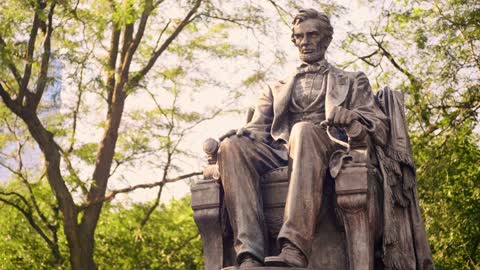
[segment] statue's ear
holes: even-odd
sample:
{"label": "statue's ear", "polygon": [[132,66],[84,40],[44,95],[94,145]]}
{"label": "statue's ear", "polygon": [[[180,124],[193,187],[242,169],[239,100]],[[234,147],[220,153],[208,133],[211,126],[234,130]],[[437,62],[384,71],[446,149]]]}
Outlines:
{"label": "statue's ear", "polygon": [[293,28],[292,30],[291,39],[292,43],[296,46],[294,47],[297,47],[296,41],[296,37],[295,39]]}
{"label": "statue's ear", "polygon": [[329,46],[333,38],[332,37],[332,36],[325,38],[323,42],[324,47],[326,50]]}

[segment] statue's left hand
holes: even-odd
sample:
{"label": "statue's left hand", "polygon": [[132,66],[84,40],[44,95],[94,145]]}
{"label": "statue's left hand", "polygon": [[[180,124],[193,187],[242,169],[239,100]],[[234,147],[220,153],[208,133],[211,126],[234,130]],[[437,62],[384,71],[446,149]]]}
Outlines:
{"label": "statue's left hand", "polygon": [[334,106],[327,120],[328,125],[338,127],[348,127],[354,121],[359,119],[359,115],[355,112],[353,111],[340,106]]}

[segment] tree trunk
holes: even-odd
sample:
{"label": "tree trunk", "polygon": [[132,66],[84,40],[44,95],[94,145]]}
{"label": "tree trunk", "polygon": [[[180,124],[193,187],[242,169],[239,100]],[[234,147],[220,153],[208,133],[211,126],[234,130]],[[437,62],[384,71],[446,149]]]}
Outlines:
{"label": "tree trunk", "polygon": [[[89,234],[85,232],[81,229],[81,226],[77,226],[76,235],[73,237],[77,240],[68,240],[70,252],[70,261],[72,270],[95,270],[97,269],[96,265],[94,261],[94,239],[93,234]],[[67,239],[69,238],[67,235]]]}
{"label": "tree trunk", "polygon": [[47,170],[47,178],[59,203],[59,207],[63,215],[64,230],[70,251],[70,261],[73,270],[95,270],[96,268],[93,257],[94,247],[94,228],[89,229],[85,226],[77,225],[78,212],[70,193],[65,183],[60,171],[60,150],[53,139],[53,135],[47,130],[43,126],[37,116],[28,110],[24,110],[20,116],[27,125],[30,132],[39,145],[45,159],[45,163]]}

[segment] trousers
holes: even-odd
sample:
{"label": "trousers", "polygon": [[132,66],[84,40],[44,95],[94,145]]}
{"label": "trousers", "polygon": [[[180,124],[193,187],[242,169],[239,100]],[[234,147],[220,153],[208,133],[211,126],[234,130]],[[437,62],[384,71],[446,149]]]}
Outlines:
{"label": "trousers", "polygon": [[218,153],[218,163],[224,191],[225,202],[234,236],[234,246],[238,259],[246,252],[262,261],[266,255],[267,230],[263,210],[262,194],[260,188],[261,175],[273,169],[288,165],[289,186],[284,215],[283,224],[278,236],[279,244],[289,241],[300,249],[307,257],[310,253],[314,236],[317,217],[321,206],[324,184],[330,156],[339,147],[330,140],[323,128],[310,122],[298,122],[292,126],[288,143],[285,149],[288,153],[288,161],[267,144],[241,136],[232,136],[223,140]]}

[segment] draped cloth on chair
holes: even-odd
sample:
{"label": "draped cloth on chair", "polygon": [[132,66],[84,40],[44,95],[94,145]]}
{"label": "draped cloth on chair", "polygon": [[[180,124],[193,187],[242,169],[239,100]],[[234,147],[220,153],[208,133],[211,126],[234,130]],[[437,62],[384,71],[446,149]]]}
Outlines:
{"label": "draped cloth on chair", "polygon": [[377,93],[377,98],[386,115],[390,120],[390,127],[386,147],[376,147],[377,156],[380,162],[380,168],[383,176],[384,202],[384,225],[383,250],[383,261],[387,270],[427,270],[434,269],[432,257],[419,207],[415,169],[411,145],[409,140],[403,107],[403,93],[386,87]]}

